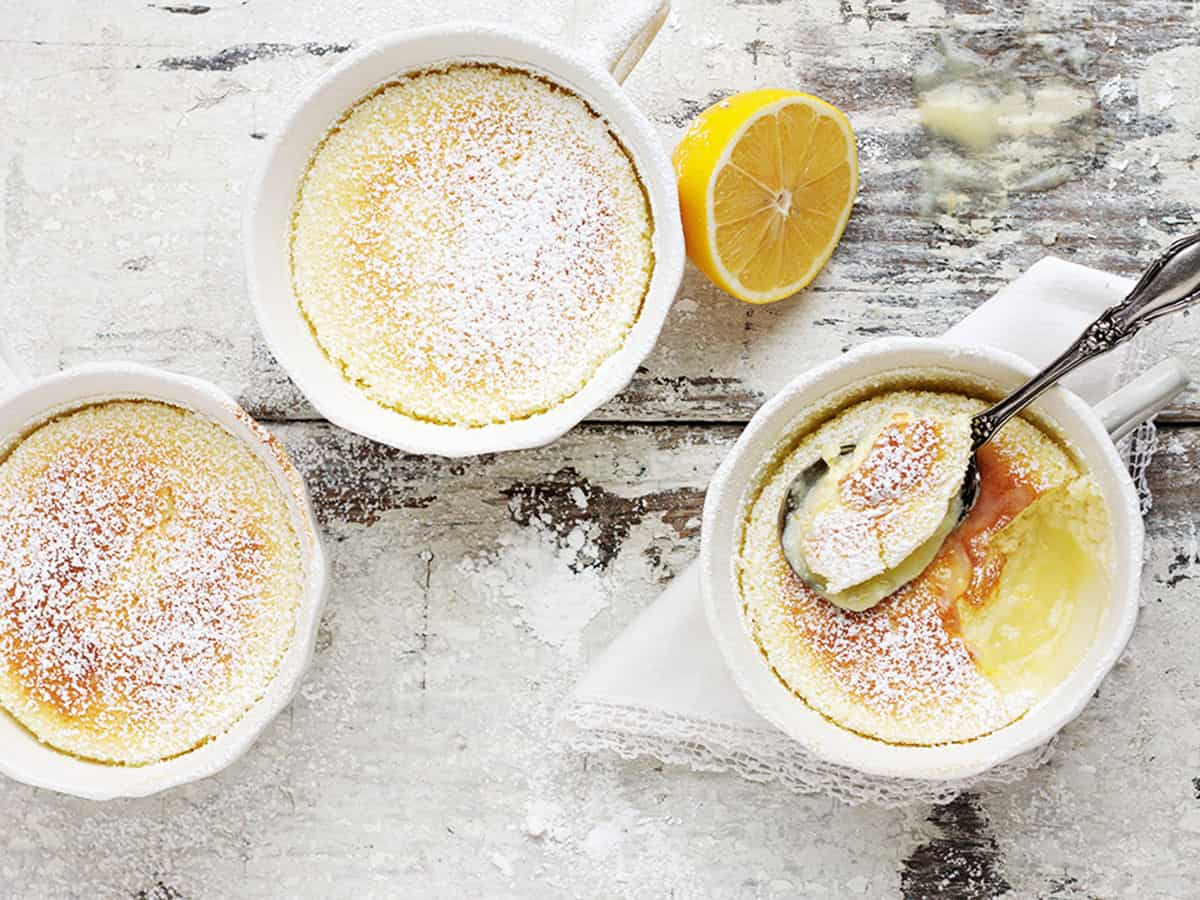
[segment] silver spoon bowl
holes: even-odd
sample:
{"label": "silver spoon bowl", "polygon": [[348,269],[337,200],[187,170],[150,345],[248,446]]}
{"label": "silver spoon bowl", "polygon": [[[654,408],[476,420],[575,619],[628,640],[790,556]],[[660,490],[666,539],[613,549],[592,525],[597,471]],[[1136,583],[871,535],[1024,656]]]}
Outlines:
{"label": "silver spoon bowl", "polygon": [[[973,417],[971,424],[972,440],[959,495],[946,514],[959,523],[968,515],[978,500],[980,492],[979,449],[991,440],[1003,426],[1074,369],[1126,342],[1150,322],[1188,307],[1200,299],[1200,232],[1175,242],[1147,268],[1137,284],[1123,300],[1106,310],[1057,358],[1031,379],[996,404]],[[796,574],[815,592],[836,604],[837,597],[827,592],[803,559],[794,554],[784,536],[793,514],[800,510],[809,492],[828,474],[829,464],[821,458],[801,471],[790,484],[781,505],[778,535],[785,559]],[[855,444],[840,446],[840,455],[853,453]],[[870,598],[877,603],[888,594]]]}

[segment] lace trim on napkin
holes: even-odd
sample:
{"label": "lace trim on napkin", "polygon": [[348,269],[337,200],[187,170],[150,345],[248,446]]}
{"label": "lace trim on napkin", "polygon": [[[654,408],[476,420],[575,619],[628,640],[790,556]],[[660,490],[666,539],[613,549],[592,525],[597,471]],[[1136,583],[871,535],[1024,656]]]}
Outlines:
{"label": "lace trim on napkin", "polygon": [[777,784],[797,793],[823,793],[851,804],[871,803],[889,808],[918,803],[947,803],[964,790],[1015,781],[1051,758],[1054,741],[973,778],[955,781],[931,781],[873,776],[827,762],[803,751],[795,742],[778,730],[736,727],[695,717],[682,717],[622,704],[577,701],[564,713],[568,744],[579,752],[611,751],[628,760],[646,755],[699,772],[730,772],[752,782]]}
{"label": "lace trim on napkin", "polygon": [[[822,793],[851,804],[869,803],[884,807],[945,803],[964,791],[1015,782],[1053,757],[1055,740],[971,778],[951,781],[933,781],[872,776],[818,759],[776,729],[738,727],[693,716],[684,717],[627,704],[572,700],[562,715],[566,743],[577,752],[609,751],[629,760],[648,755],[665,763],[683,766],[699,772],[730,772],[752,782],[777,784],[797,793]],[[1158,445],[1154,423],[1148,421],[1121,442],[1118,448],[1126,461],[1139,496],[1143,516],[1150,510],[1153,500],[1145,473]],[[1122,367],[1121,383],[1125,383],[1161,356],[1162,329],[1151,328],[1140,334]]]}

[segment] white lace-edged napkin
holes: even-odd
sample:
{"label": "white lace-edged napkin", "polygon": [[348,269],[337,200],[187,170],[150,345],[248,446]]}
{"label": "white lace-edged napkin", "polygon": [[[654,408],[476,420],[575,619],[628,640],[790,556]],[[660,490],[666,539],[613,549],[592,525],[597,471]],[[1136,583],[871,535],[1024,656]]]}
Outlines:
{"label": "white lace-edged napkin", "polygon": [[[581,751],[611,750],[627,758],[643,755],[705,771],[730,771],[750,780],[776,782],[798,792],[824,792],[851,802],[873,802],[885,805],[945,801],[971,785],[1014,781],[1050,757],[1050,744],[966,782],[934,782],[873,777],[818,760],[754,712],[736,685],[711,634],[702,607],[696,563],[682,571],[593,664],[576,688],[564,713],[568,744]],[[1040,366],[1049,362],[1105,308],[1122,298],[1132,286],[1132,281],[1050,257],[1043,259],[946,333],[954,341],[1005,348]],[[1141,348],[1135,341],[1076,371],[1064,382],[1090,403],[1107,396],[1138,364]],[[1139,449],[1128,455],[1137,484],[1153,450],[1153,425],[1145,425],[1131,443]]]}

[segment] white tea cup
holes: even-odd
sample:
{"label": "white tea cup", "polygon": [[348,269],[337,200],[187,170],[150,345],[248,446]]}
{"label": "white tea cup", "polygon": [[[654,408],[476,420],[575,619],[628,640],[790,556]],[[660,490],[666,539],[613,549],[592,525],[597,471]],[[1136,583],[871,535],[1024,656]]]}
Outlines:
{"label": "white tea cup", "polygon": [[873,739],[839,726],[799,698],[770,668],[745,624],[735,569],[738,535],[748,493],[755,488],[764,462],[791,437],[813,427],[812,413],[867,384],[883,392],[891,379],[906,386],[936,379],[972,386],[981,395],[998,399],[1033,375],[1037,367],[1006,351],[930,339],[904,337],[875,340],[799,376],[759,409],[718,470],[709,487],[703,517],[699,579],[708,621],[730,670],[754,710],[821,759],[873,775],[900,778],[959,779],[975,775],[1044,744],[1080,713],[1125,648],[1136,621],[1143,556],[1144,529],[1137,492],[1113,442],[1150,418],[1184,388],[1188,381],[1179,362],[1168,360],[1092,407],[1064,387],[1053,388],[1031,407],[1031,413],[1058,434],[1096,481],[1109,513],[1112,541],[1107,601],[1093,641],[1070,675],[1015,722],[973,741],[933,746],[896,745]]}

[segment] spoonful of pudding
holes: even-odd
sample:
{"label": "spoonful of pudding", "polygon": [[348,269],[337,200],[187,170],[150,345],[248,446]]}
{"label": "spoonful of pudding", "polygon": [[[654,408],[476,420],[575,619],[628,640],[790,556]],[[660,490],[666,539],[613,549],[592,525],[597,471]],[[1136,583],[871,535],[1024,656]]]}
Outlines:
{"label": "spoonful of pudding", "polygon": [[803,469],[790,484],[780,508],[779,536],[784,557],[791,568],[814,592],[841,608],[854,611],[869,609],[916,577],[933,561],[946,538],[974,507],[981,487],[977,452],[1010,420],[1075,368],[1124,343],[1148,323],[1200,301],[1200,236],[1199,232],[1175,242],[1150,265],[1127,297],[1101,314],[1067,350],[1034,377],[993,406],[971,417],[944,415],[918,409],[893,411],[887,420],[872,424],[854,443],[825,448],[820,459]]}

